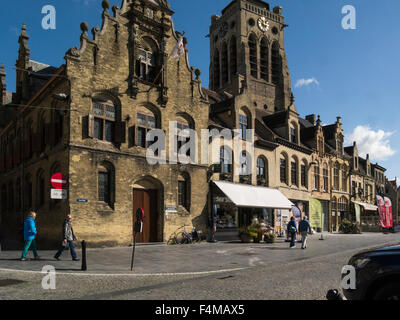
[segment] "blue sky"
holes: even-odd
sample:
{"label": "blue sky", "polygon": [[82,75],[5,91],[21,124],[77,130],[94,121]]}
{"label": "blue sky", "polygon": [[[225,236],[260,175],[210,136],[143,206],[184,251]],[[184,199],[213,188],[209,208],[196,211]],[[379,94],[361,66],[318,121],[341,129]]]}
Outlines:
{"label": "blue sky", "polygon": [[[388,168],[387,174],[389,178],[400,177],[400,168],[399,155],[400,149],[399,128],[400,102],[399,98],[400,86],[398,75],[400,68],[400,50],[398,12],[400,12],[400,1],[394,0],[328,0],[274,0],[269,2],[272,6],[281,5],[287,23],[285,44],[297,109],[301,116],[313,113],[320,114],[322,122],[326,124],[335,122],[337,116],[341,116],[348,144],[354,139],[358,141],[360,152],[370,153],[372,160]],[[0,51],[0,60],[7,66],[14,66],[18,50],[18,37],[22,23],[26,23],[30,37],[31,59],[57,66],[64,63],[63,56],[70,47],[79,46],[80,26],[81,21],[89,22],[90,28],[101,25],[101,0],[20,0],[15,2],[4,1],[0,15],[2,45]],[[170,0],[173,11],[176,30],[187,32],[190,64],[201,69],[203,85],[208,88],[209,50],[209,39],[205,37],[208,33],[211,15],[219,13],[231,0]],[[45,30],[40,26],[43,16],[41,12],[44,5],[54,5],[57,11],[56,30]],[[342,9],[344,5],[351,5],[356,8],[357,30],[345,30],[341,27]],[[6,67],[8,90],[15,90],[15,71]],[[121,0],[110,0],[111,5],[121,4]],[[295,86],[302,78],[305,85]]]}

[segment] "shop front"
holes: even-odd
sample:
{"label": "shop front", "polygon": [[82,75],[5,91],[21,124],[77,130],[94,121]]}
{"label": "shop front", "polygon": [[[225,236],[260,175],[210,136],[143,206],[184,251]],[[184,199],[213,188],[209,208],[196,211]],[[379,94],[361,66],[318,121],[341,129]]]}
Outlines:
{"label": "shop front", "polygon": [[213,211],[211,219],[216,228],[215,239],[220,241],[233,240],[239,239],[239,230],[250,225],[253,219],[264,220],[267,226],[275,227],[276,222],[275,211],[278,209],[291,211],[293,204],[279,190],[269,188],[226,182],[216,181],[211,184],[212,204]]}
{"label": "shop front", "polygon": [[380,229],[380,217],[378,211],[378,206],[358,201],[352,201],[353,205],[353,211],[352,209],[353,215],[352,213],[353,218],[352,220],[360,224],[361,231],[370,232],[378,232]]}
{"label": "shop front", "polygon": [[330,232],[330,221],[329,217],[330,209],[330,203],[329,201],[310,198],[309,205],[310,209],[310,218],[309,216],[311,226],[313,227],[315,231],[320,232]]}

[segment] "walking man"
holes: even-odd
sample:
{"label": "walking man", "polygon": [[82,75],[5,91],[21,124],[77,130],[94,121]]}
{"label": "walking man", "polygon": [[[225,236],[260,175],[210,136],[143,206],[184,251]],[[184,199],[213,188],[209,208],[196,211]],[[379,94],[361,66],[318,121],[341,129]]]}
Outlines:
{"label": "walking man", "polygon": [[306,249],[307,247],[307,243],[308,233],[312,234],[312,229],[307,217],[308,216],[304,216],[302,220],[299,225],[299,230],[301,234],[302,238],[302,249]]}
{"label": "walking man", "polygon": [[37,248],[35,238],[37,233],[35,220],[36,218],[36,213],[32,211],[31,211],[28,216],[24,222],[24,239],[25,243],[21,258],[21,261],[26,261],[26,256],[29,249],[31,246],[34,256],[35,260],[38,260],[39,258],[37,251]]}
{"label": "walking man", "polygon": [[287,231],[291,238],[290,247],[291,248],[295,248],[296,235],[297,231],[297,225],[295,219],[296,218],[292,216],[287,226]]}
{"label": "walking man", "polygon": [[62,245],[60,249],[56,254],[54,257],[56,260],[60,260],[60,257],[66,248],[67,244],[69,245],[70,250],[73,261],[79,261],[79,260],[75,251],[74,242],[76,240],[78,240],[74,233],[71,222],[73,217],[69,214],[63,224],[63,240]]}

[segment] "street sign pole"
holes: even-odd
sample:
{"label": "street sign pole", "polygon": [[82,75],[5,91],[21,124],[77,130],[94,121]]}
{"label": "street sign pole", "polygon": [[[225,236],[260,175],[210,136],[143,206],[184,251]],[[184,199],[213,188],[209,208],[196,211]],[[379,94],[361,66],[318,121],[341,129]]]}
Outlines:
{"label": "street sign pole", "polygon": [[136,238],[137,233],[135,230],[134,238],[134,242],[132,255],[131,266],[131,271],[133,271],[134,259],[135,254]]}

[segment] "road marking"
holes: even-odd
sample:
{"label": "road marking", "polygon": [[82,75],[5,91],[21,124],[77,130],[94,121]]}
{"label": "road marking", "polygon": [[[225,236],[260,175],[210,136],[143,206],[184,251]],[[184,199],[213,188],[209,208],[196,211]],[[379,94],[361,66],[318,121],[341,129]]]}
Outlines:
{"label": "road marking", "polygon": [[[249,269],[245,267],[241,268],[227,269],[211,271],[198,272],[176,273],[165,273],[143,274],[122,273],[118,274],[106,274],[84,273],[68,273],[64,272],[64,273],[56,271],[56,275],[66,275],[89,276],[117,276],[115,277],[122,276],[142,277],[155,276],[181,276],[202,275],[215,274],[229,272],[239,271]],[[42,274],[42,272],[40,271],[18,270],[16,269],[6,269],[0,268],[0,272],[15,272],[35,274]]]}

